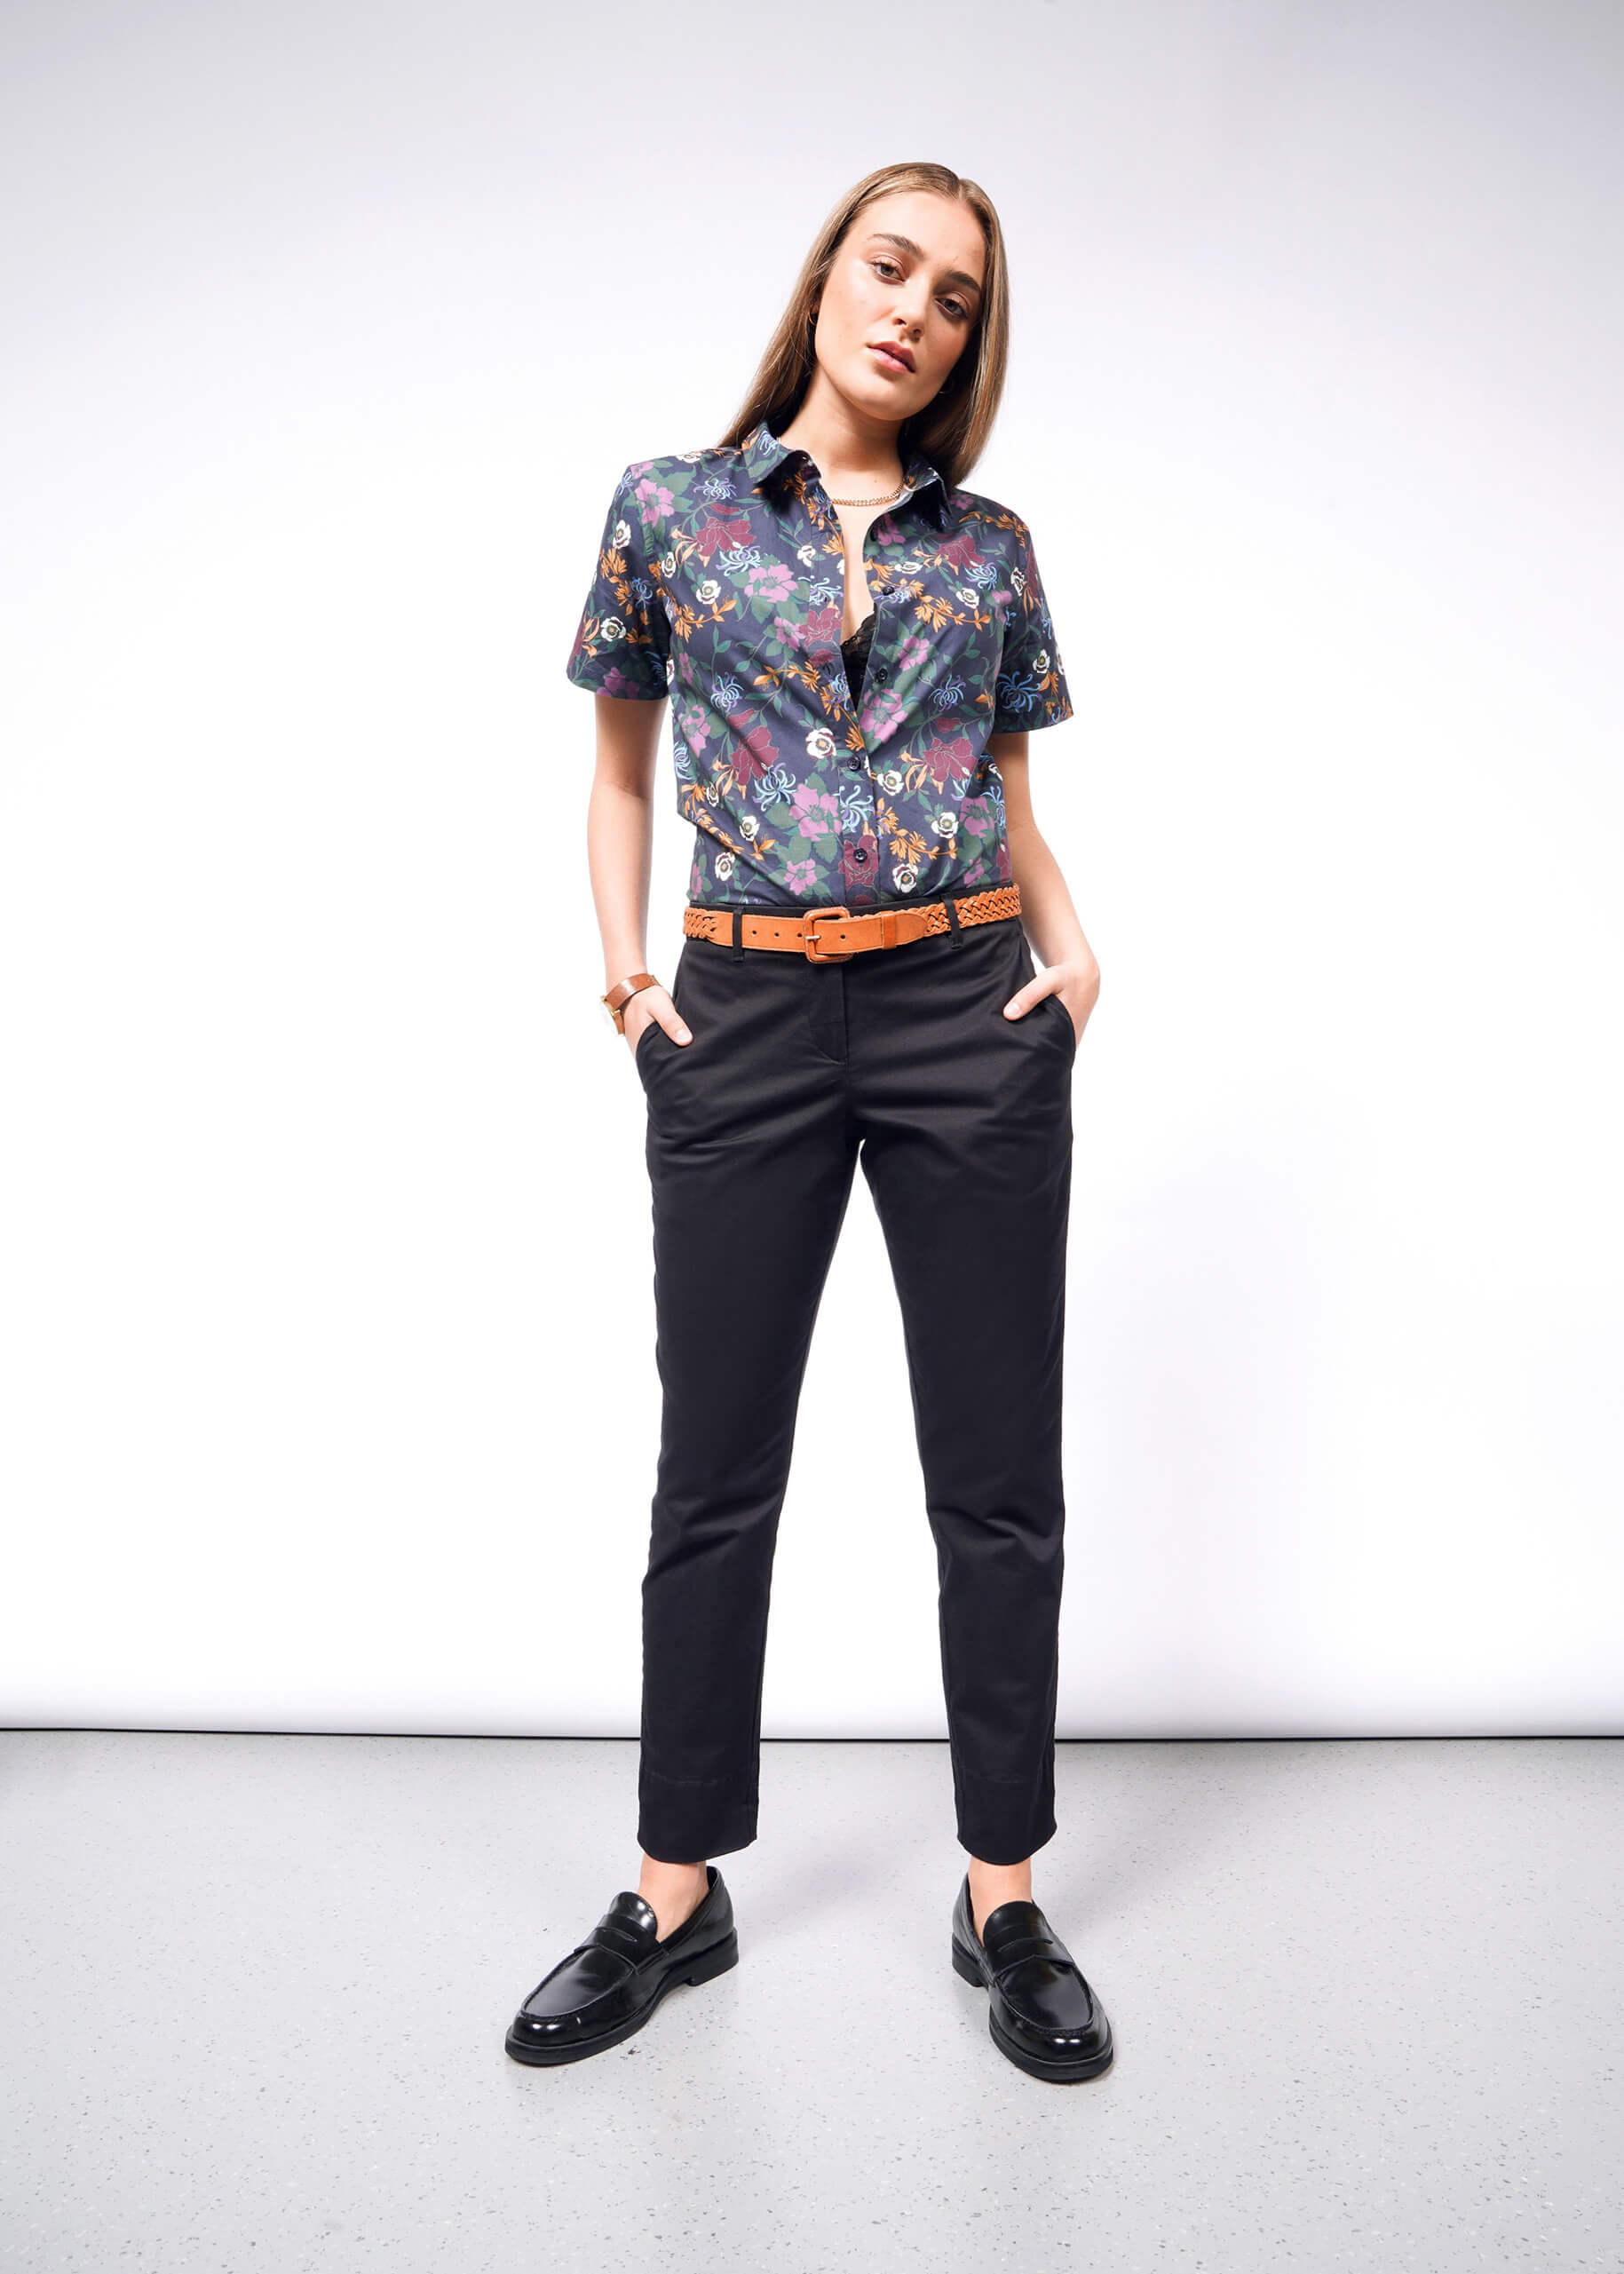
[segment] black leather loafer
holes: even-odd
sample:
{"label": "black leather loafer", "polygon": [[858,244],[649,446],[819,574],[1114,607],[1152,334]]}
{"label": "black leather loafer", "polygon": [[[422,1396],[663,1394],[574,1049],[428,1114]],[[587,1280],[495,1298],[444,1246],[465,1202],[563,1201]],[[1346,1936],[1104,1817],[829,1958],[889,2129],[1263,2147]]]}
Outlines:
{"label": "black leather loafer", "polygon": [[520,2063],[546,2066],[573,2062],[613,2046],[644,2027],[666,1992],[678,1984],[699,1985],[736,1965],[739,1947],[730,1898],[717,1866],[708,1864],[709,1890],[693,1911],[664,1942],[656,1939],[658,1921],[651,1906],[635,1891],[620,1891],[589,1937],[556,1965],[526,2000],[507,2032],[506,2051]]}
{"label": "black leather loafer", "polygon": [[997,1906],[987,1916],[980,1937],[976,1936],[967,1873],[955,1906],[952,1925],[952,1962],[964,1981],[989,1991],[989,2034],[1008,2058],[1028,2073],[1055,2082],[1080,2081],[1105,2072],[1114,2056],[1109,2021],[1074,1961],[1035,1902],[1017,1899]]}

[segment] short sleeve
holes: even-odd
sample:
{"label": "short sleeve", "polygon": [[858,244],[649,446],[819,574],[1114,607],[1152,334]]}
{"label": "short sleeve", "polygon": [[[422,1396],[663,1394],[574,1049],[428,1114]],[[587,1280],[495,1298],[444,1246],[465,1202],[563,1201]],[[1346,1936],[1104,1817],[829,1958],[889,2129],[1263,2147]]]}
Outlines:
{"label": "short sleeve", "polygon": [[595,573],[569,654],[566,672],[571,682],[592,692],[634,700],[658,700],[667,694],[669,631],[657,559],[659,516],[669,495],[653,477],[654,461],[629,464],[618,480],[608,505]]}
{"label": "short sleeve", "polygon": [[1073,708],[1056,643],[1054,627],[1042,582],[1029,528],[1018,519],[1014,528],[1010,574],[1013,592],[1006,618],[995,688],[992,733],[1010,733],[1039,729],[1072,717]]}

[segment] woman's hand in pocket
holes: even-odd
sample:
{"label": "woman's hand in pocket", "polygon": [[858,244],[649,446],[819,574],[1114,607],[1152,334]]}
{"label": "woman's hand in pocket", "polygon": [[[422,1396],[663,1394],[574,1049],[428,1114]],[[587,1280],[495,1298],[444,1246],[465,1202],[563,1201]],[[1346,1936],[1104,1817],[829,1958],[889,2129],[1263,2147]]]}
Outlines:
{"label": "woman's hand in pocket", "polygon": [[1054,994],[1070,1019],[1075,1040],[1079,1044],[1098,996],[1100,983],[1099,965],[1090,955],[1087,961],[1046,965],[1003,1006],[1005,1016],[1013,1019],[1030,1013],[1046,994]]}
{"label": "woman's hand in pocket", "polygon": [[665,986],[656,985],[638,990],[622,1010],[622,1027],[634,1058],[644,1030],[652,1023],[661,1023],[676,1042],[685,1044],[693,1038]]}

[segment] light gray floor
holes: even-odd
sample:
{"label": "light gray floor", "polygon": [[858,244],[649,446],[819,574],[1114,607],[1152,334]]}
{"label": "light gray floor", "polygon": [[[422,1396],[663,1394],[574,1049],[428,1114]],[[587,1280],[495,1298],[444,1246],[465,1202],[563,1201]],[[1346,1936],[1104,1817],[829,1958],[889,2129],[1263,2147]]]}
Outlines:
{"label": "light gray floor", "polygon": [[713,1985],[673,1992],[640,2035],[572,2069],[526,2071],[502,2050],[512,2009],[635,1874],[633,1743],[29,1731],[1,1735],[0,1939],[5,2095],[0,2264],[9,2269],[277,2274],[661,2268],[733,2274],[1096,2267],[1153,2274],[1624,2268],[1620,1893],[1624,1739],[1073,1744],[1059,1748],[1059,1835],[1039,1855],[1034,1890],[1112,2015],[1119,2053],[1105,2078],[1058,2088],[1014,2071],[986,2037],[986,2000],[949,1970],[948,1915],[960,1874],[945,1747],[928,1744],[766,1744],[761,1840],[722,1862],[738,1910],[741,1964]]}

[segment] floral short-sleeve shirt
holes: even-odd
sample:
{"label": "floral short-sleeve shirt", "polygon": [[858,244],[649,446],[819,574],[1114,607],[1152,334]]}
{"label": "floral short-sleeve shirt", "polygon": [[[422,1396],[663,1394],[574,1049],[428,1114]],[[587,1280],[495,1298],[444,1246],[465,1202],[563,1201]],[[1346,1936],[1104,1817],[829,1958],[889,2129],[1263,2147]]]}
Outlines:
{"label": "floral short-sleeve shirt", "polygon": [[854,703],[840,654],[846,567],[842,530],[814,462],[761,424],[741,444],[680,453],[628,464],[611,497],[595,574],[570,652],[566,674],[575,685],[615,697],[670,701],[678,806],[696,829],[687,898],[706,906],[860,906],[983,889],[1011,879],[1001,781],[987,737],[1060,723],[1073,711],[1027,525],[1010,509],[965,489],[950,490],[918,452],[906,464],[908,495],[872,524],[862,553],[875,618],[865,677]]}

